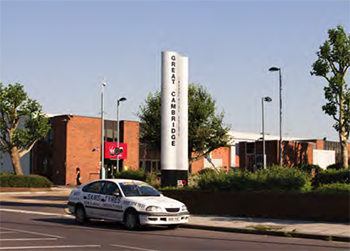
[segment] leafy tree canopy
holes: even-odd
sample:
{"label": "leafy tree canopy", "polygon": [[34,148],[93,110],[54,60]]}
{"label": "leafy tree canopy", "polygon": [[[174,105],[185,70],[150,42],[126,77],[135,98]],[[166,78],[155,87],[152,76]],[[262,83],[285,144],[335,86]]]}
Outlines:
{"label": "leafy tree canopy", "polygon": [[50,128],[48,122],[48,118],[45,117],[42,112],[42,108],[38,102],[29,98],[22,85],[18,84],[5,86],[0,82],[0,151],[9,153],[12,159],[12,163],[16,174],[22,174],[22,170],[20,164],[19,159],[30,150],[39,139],[45,137]]}
{"label": "leafy tree canopy", "polygon": [[[223,125],[224,111],[216,115],[216,102],[202,85],[190,84],[188,94],[189,99],[188,102],[189,105],[188,110],[188,140],[189,150],[188,155],[190,164],[194,161],[206,156],[212,151],[223,146],[228,146],[231,137],[228,134],[230,127]],[[161,147],[161,93],[157,90],[154,95],[150,93],[146,99],[144,104],[140,105],[140,109],[137,115],[140,119],[141,124],[140,133],[140,141],[146,143],[151,149],[160,151]]]}
{"label": "leafy tree canopy", "polygon": [[327,103],[321,107],[325,113],[333,117],[335,121],[334,127],[339,133],[342,155],[342,160],[344,167],[348,167],[348,156],[347,152],[350,127],[350,90],[346,82],[346,77],[350,64],[350,35],[346,34],[342,26],[339,25],[336,29],[332,29],[328,30],[328,40],[326,40],[317,53],[318,58],[317,61],[313,64],[311,74],[317,76],[323,77],[328,83],[328,85],[324,87],[325,96]]}

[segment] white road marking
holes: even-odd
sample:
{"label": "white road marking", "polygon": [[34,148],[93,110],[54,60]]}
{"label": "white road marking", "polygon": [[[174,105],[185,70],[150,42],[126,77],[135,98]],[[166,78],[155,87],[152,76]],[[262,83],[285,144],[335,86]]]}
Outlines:
{"label": "white road marking", "polygon": [[0,239],[0,242],[7,241],[29,241],[34,240],[32,241],[45,240],[57,240],[57,238],[21,238],[17,239]]}
{"label": "white road marking", "polygon": [[0,247],[0,250],[11,250],[28,249],[53,249],[64,248],[62,249],[71,248],[99,248],[102,246],[100,245],[66,245],[62,246],[32,246],[14,247]]}
{"label": "white road marking", "polygon": [[0,229],[0,234],[6,234],[10,233],[14,233],[16,232],[10,231],[1,231]]}
{"label": "white road marking", "polygon": [[16,232],[20,232],[34,234],[45,236],[49,237],[58,238],[65,238],[61,236],[50,235],[36,232],[30,231],[21,230],[13,229],[2,227],[0,228],[2,229],[11,230]]}
{"label": "white road marking", "polygon": [[73,218],[75,216],[64,214],[48,213],[45,212],[35,211],[22,210],[10,209],[0,208],[0,211],[9,212],[21,213],[30,214],[46,215],[49,216],[60,216]]}
{"label": "white road marking", "polygon": [[141,248],[128,246],[119,245],[113,244],[109,244],[112,246],[126,248],[139,250],[146,251],[156,251],[158,250],[154,250]]}

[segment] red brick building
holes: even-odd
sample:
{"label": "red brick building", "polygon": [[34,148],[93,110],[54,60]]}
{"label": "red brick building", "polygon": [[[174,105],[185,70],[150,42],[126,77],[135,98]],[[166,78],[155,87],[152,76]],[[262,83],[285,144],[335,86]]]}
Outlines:
{"label": "red brick building", "polygon": [[[304,164],[317,164],[319,153],[324,154],[329,154],[330,152],[334,152],[334,158],[331,164],[340,162],[340,147],[339,142],[331,142],[324,140],[284,140],[282,143],[282,165],[284,166],[299,167]],[[262,166],[263,157],[262,142],[260,139],[259,141],[247,142],[239,142],[239,167],[249,170],[253,170]],[[279,140],[269,140],[265,142],[266,165],[268,166],[279,163]],[[348,149],[350,155],[350,143]]]}
{"label": "red brick building", "polygon": [[[70,115],[61,115],[50,117],[51,129],[46,138],[35,145],[32,154],[32,173],[39,174],[47,177],[56,184],[66,185],[71,184],[76,184],[76,168],[80,167],[83,184],[98,179],[101,162],[101,118]],[[234,132],[233,143],[231,147],[224,147],[214,150],[209,156],[192,163],[189,172],[195,173],[204,168],[219,167],[227,170],[231,167],[241,168],[252,170],[262,163],[262,141],[256,140],[243,141],[242,133]],[[127,158],[119,160],[119,170],[132,169],[142,169],[148,172],[160,170],[160,153],[148,150],[147,145],[139,142],[139,122],[131,121],[120,121],[120,130],[119,141],[127,145]],[[321,140],[295,140],[293,141],[283,141],[283,165],[298,166],[304,163],[314,163],[314,150],[318,149],[335,151],[338,157],[337,145]],[[279,153],[278,140],[266,140],[267,165],[279,163],[278,159]],[[104,127],[104,142],[117,142],[117,121],[111,120],[105,120]],[[107,178],[116,168],[116,159],[103,158],[107,173]],[[260,137],[257,133],[254,137]]]}
{"label": "red brick building", "polygon": [[[99,170],[101,163],[101,118],[88,117],[68,115],[63,115],[50,118],[51,129],[46,138],[38,143],[33,150],[33,173],[41,174],[47,177],[56,184],[66,185],[67,184],[76,184],[76,168],[79,167],[81,171],[81,176],[84,184],[85,183],[99,178]],[[120,132],[120,142],[126,143],[128,147],[128,157],[124,160],[120,160],[120,167],[127,166],[134,169],[138,168],[139,164],[139,123],[131,121],[121,121]],[[115,142],[117,137],[116,121],[105,120],[105,142]],[[111,171],[116,165],[116,160],[105,159],[105,166]]]}

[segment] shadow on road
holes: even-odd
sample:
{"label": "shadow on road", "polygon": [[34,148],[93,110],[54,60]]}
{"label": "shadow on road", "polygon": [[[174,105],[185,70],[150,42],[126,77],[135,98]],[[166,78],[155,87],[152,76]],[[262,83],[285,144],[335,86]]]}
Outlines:
{"label": "shadow on road", "polygon": [[38,219],[33,219],[36,221],[53,223],[67,225],[75,225],[73,226],[88,228],[106,230],[113,230],[124,231],[130,233],[137,233],[141,231],[153,232],[160,231],[168,230],[168,228],[163,226],[153,227],[143,227],[135,231],[126,230],[123,225],[122,223],[115,222],[111,221],[95,220],[91,220],[85,224],[84,225],[80,225],[76,223],[74,218],[42,218]]}
{"label": "shadow on road", "polygon": [[22,207],[20,206],[29,207],[47,207],[60,208],[64,208],[67,206],[64,204],[55,204],[45,203],[21,202],[3,201],[1,201],[0,204],[0,206],[17,206]]}
{"label": "shadow on road", "polygon": [[47,201],[49,203],[51,201],[62,201],[64,203],[68,202],[69,196],[51,196],[53,195],[48,196],[44,196],[40,195],[42,196],[16,196],[12,198],[22,199],[21,200],[29,199],[34,200],[38,200]]}

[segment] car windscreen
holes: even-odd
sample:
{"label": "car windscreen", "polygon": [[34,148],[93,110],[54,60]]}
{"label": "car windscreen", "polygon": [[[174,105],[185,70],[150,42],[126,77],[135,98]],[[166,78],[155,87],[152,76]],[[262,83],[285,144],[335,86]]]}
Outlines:
{"label": "car windscreen", "polygon": [[160,196],[160,192],[159,192],[154,188],[150,186],[146,183],[126,182],[120,182],[119,185],[123,192],[126,197],[139,196]]}

